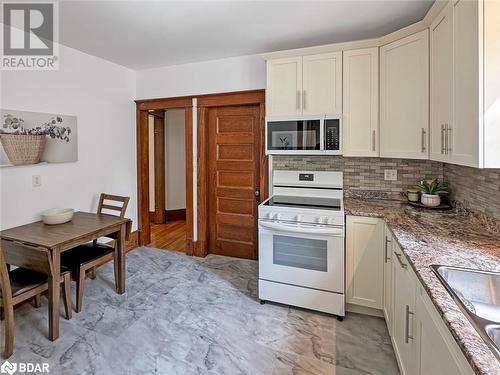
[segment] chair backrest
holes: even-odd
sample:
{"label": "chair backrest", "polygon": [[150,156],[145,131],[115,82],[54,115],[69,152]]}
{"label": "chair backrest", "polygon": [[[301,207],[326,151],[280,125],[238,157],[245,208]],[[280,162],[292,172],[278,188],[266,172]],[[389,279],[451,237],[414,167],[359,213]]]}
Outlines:
{"label": "chair backrest", "polygon": [[[109,211],[119,212],[119,215],[115,214],[115,216],[119,216],[120,218],[124,218],[128,204],[130,198],[128,197],[113,195],[109,194],[101,193],[98,206],[97,213],[100,214],[109,214]],[[106,202],[112,202],[112,204]],[[105,209],[108,212],[104,212]]]}
{"label": "chair backrest", "polygon": [[49,275],[52,275],[52,264],[49,250],[42,248],[34,247],[16,242],[5,240],[1,240],[0,251],[2,254],[4,264],[7,264],[28,269]]}

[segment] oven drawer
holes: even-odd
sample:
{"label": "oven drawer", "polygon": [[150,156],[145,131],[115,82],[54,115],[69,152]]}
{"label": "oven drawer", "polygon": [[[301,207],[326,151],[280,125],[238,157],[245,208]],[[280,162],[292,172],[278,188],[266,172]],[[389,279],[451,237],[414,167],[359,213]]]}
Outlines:
{"label": "oven drawer", "polygon": [[311,309],[340,316],[345,316],[345,296],[341,294],[306,288],[263,280],[259,280],[259,299],[268,301],[272,301],[288,305]]}
{"label": "oven drawer", "polygon": [[259,222],[259,279],[338,293],[344,293],[344,232],[342,228],[331,228],[308,226],[304,226],[267,222]]}

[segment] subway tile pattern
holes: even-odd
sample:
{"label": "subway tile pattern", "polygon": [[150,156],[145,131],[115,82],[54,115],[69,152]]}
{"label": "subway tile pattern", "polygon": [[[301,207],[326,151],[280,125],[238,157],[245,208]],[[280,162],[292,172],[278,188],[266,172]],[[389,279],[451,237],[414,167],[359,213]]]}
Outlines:
{"label": "subway tile pattern", "polygon": [[[422,178],[437,178],[443,181],[443,164],[438,162],[422,160],[384,158],[347,158],[339,156],[285,156],[279,155],[273,157],[273,168],[284,170],[307,170],[330,171],[343,171],[344,175],[344,189],[355,195],[358,191],[370,191],[375,193],[380,199],[386,195],[393,196],[405,191],[409,186],[413,186]],[[398,173],[398,177],[397,181],[384,181],[384,169],[397,169]]]}
{"label": "subway tile pattern", "polygon": [[500,169],[480,169],[449,164],[445,164],[443,169],[444,179],[450,188],[451,194],[450,198],[455,201],[461,202],[467,209],[474,211],[483,213],[500,221]]}

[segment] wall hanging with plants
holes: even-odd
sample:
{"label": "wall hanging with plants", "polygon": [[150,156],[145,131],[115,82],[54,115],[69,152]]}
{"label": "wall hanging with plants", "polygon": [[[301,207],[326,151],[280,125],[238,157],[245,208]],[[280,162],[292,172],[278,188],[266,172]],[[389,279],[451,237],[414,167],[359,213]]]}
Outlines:
{"label": "wall hanging with plants", "polygon": [[2,122],[0,129],[0,166],[32,165],[42,163],[60,163],[77,161],[77,120],[76,116],[2,109],[0,110]]}

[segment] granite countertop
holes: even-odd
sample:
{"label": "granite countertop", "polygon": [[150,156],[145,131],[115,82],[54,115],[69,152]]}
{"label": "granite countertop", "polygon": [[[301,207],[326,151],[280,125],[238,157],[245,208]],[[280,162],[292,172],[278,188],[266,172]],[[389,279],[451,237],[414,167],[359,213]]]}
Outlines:
{"label": "granite countertop", "polygon": [[439,211],[412,207],[398,200],[375,200],[346,197],[343,202],[346,215],[377,217],[384,219],[427,292],[475,373],[482,375],[500,374],[500,362],[495,356],[442,285],[429,266],[435,264],[470,268],[500,272],[500,223],[465,209],[455,209],[448,211]]}

